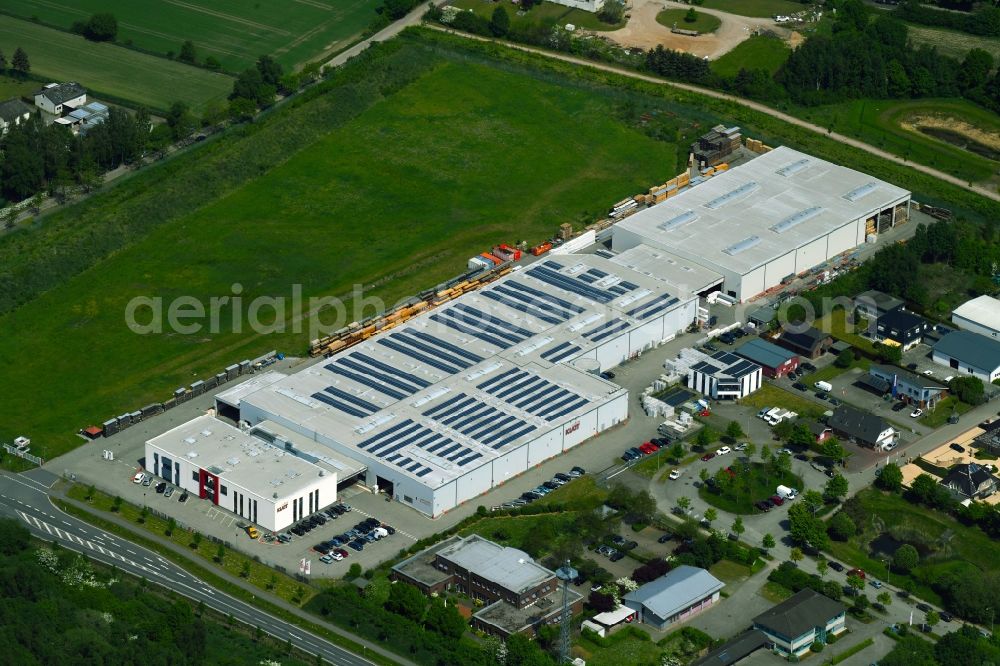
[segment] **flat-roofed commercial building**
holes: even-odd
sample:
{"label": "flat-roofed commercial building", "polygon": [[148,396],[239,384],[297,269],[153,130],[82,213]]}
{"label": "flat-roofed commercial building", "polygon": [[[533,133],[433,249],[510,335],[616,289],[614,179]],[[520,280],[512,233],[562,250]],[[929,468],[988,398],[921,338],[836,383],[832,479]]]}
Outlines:
{"label": "flat-roofed commercial building", "polygon": [[683,260],[696,263],[724,276],[724,291],[742,302],[781,284],[788,277],[801,274],[866,242],[866,238],[909,218],[910,192],[865,174],[805,154],[786,147],[780,147],[691,187],[659,204],[630,216],[615,225],[612,242],[615,251],[624,251],[642,244],[668,252]]}
{"label": "flat-roofed commercial building", "polygon": [[194,419],[148,441],[145,446],[146,469],[187,492],[232,512],[252,523],[273,531],[284,529],[306,516],[334,502],[337,496],[337,473],[331,469],[294,454],[291,448],[281,447],[208,415]]}

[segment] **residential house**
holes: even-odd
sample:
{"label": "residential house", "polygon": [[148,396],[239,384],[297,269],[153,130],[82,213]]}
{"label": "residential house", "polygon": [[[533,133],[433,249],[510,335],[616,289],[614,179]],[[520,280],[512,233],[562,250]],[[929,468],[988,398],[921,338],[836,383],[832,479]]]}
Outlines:
{"label": "residential house", "polygon": [[[534,634],[541,625],[558,622],[562,606],[561,584],[554,572],[538,564],[526,553],[515,548],[505,547],[473,534],[469,537],[456,536],[430,547],[394,566],[391,575],[392,579],[412,584],[428,595],[453,589],[485,604],[484,608],[473,614],[472,625],[488,634],[505,638],[516,633]],[[582,612],[583,597],[570,589],[570,605],[574,612]]]}
{"label": "residential house", "polygon": [[61,116],[68,112],[86,104],[87,98],[86,88],[75,82],[66,83],[50,83],[34,93],[34,100],[35,106],[52,115]]}
{"label": "residential house", "polygon": [[1000,377],[1000,340],[967,330],[960,330],[949,333],[933,346],[932,357],[936,363],[979,378],[986,383],[991,383]]}
{"label": "residential house", "polygon": [[6,135],[10,128],[19,126],[20,124],[29,120],[32,112],[32,108],[21,100],[16,98],[0,102],[0,136]]}
{"label": "residential house", "polygon": [[833,415],[829,417],[827,424],[833,433],[844,439],[866,446],[878,449],[883,448],[896,440],[897,432],[882,418],[869,412],[847,405],[841,405],[835,409]]}
{"label": "residential house", "polygon": [[623,605],[637,612],[641,622],[662,629],[673,623],[684,620],[709,607],[720,599],[720,592],[725,585],[704,569],[687,565],[681,565],[660,578],[644,585],[621,598]]}
{"label": "residential house", "polygon": [[869,375],[884,380],[889,384],[891,393],[896,397],[927,410],[933,409],[941,399],[947,396],[947,387],[941,383],[928,376],[911,372],[895,366],[872,365],[869,370]]}
{"label": "residential house", "polygon": [[776,606],[754,618],[752,627],[762,632],[767,636],[769,646],[779,655],[800,657],[810,650],[813,643],[817,642],[825,644],[830,636],[836,636],[846,630],[846,609],[844,605],[807,587]]}
{"label": "residential house", "polygon": [[784,331],[776,341],[779,345],[794,352],[801,357],[812,359],[817,358],[828,350],[834,341],[831,336],[812,327],[801,331],[794,331],[790,330]]}
{"label": "residential house", "polygon": [[727,351],[719,351],[708,357],[691,365],[688,370],[688,387],[714,399],[740,399],[759,389],[762,384],[762,369],[759,365]]}
{"label": "residential house", "polygon": [[816,443],[821,443],[833,436],[833,430],[829,425],[815,421],[808,424],[808,427],[812,435],[814,436]]}
{"label": "residential house", "polygon": [[741,661],[752,653],[768,644],[769,638],[761,631],[754,628],[739,634],[722,645],[714,649],[702,657],[693,662],[690,666],[731,666]]}
{"label": "residential house", "polygon": [[797,355],[790,351],[758,337],[754,337],[735,350],[736,354],[753,362],[760,366],[764,375],[771,378],[781,377],[798,368],[799,360]]}
{"label": "residential house", "polygon": [[980,334],[987,337],[1000,339],[1000,300],[986,295],[982,295],[966,302],[952,312],[952,321],[958,328]]}
{"label": "residential house", "polygon": [[987,468],[975,463],[968,463],[954,466],[940,483],[947,488],[958,501],[973,500],[982,500],[996,492],[997,480]]}
{"label": "residential house", "polygon": [[902,300],[877,290],[870,290],[862,293],[857,296],[854,301],[855,309],[859,315],[873,322],[886,314],[894,311],[903,307],[904,303]]}
{"label": "residential house", "polygon": [[55,119],[54,123],[68,127],[75,134],[85,135],[91,129],[96,126],[101,124],[107,120],[109,113],[109,108],[106,106],[97,102],[92,102],[72,111],[65,116]]}
{"label": "residential house", "polygon": [[895,346],[899,346],[905,351],[915,346],[921,342],[923,337],[933,327],[925,319],[903,308],[898,308],[884,314],[878,318],[872,331],[874,339],[878,342]]}

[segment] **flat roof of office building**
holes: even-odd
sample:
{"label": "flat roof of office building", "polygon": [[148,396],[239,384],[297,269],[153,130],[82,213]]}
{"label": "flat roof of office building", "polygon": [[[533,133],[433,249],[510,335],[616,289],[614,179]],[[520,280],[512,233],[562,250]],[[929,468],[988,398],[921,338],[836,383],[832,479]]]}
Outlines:
{"label": "flat roof of office building", "polygon": [[274,421],[265,420],[251,428],[251,433],[263,439],[272,440],[276,446],[284,447],[286,442],[290,443],[298,455],[322,468],[326,468],[335,473],[339,483],[352,478],[367,470],[366,466],[355,460],[343,455],[339,455],[330,448],[307,438],[303,435]]}
{"label": "flat roof of office building", "polygon": [[745,273],[825,235],[847,223],[909,197],[908,191],[863,173],[784,147],[778,147],[746,163],[714,176],[661,203],[619,221],[617,228],[631,231],[662,245],[702,257],[713,265],[726,267],[738,273]]}
{"label": "flat roof of office building", "polygon": [[571,362],[602,344],[689,302],[693,296],[654,276],[642,274],[595,255],[565,255],[540,261],[344,350],[325,360],[240,397],[241,403],[281,417],[281,421],[353,449],[361,459],[374,459],[395,466],[427,487],[437,488],[623,394],[625,390],[588,371],[594,360],[574,368]]}
{"label": "flat roof of office building", "polygon": [[204,415],[180,425],[150,440],[149,443],[166,453],[213,473],[230,483],[243,487],[264,497],[277,493],[279,499],[296,494],[314,483],[322,476],[332,476],[331,472],[211,416]]}

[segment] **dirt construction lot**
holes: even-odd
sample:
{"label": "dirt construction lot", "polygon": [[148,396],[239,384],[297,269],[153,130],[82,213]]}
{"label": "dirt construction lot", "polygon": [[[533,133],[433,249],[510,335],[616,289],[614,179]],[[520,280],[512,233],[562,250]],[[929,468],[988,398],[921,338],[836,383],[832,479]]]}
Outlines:
{"label": "dirt construction lot", "polygon": [[792,33],[776,26],[772,19],[743,17],[697,6],[697,11],[716,16],[723,22],[715,32],[694,37],[676,34],[656,21],[657,14],[664,9],[688,9],[690,5],[662,0],[632,0],[630,17],[626,26],[618,30],[601,34],[623,45],[648,49],[661,45],[666,48],[686,52],[711,59],[720,57],[748,38],[758,29],[767,29],[787,39]]}

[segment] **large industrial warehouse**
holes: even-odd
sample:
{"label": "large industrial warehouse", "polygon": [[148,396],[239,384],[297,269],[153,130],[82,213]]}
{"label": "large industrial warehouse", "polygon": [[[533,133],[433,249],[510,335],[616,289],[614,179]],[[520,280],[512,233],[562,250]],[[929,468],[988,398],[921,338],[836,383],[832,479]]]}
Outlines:
{"label": "large industrial warehouse", "polygon": [[613,235],[613,249],[620,252],[644,244],[684,261],[693,262],[724,276],[723,291],[739,301],[747,300],[866,242],[866,238],[909,218],[910,192],[862,173],[781,146],[692,187],[663,202],[628,217],[616,225]]}
{"label": "large industrial warehouse", "polygon": [[649,272],[641,273],[596,255],[569,255],[543,260],[508,275],[479,291],[470,293],[287,377],[262,379],[250,390],[241,389],[216,397],[220,410],[236,407],[240,420],[255,425],[268,420],[367,466],[366,485],[379,488],[427,515],[438,516],[626,419],[628,391],[599,377],[599,373],[651,348],[683,331],[697,316],[698,297]]}

